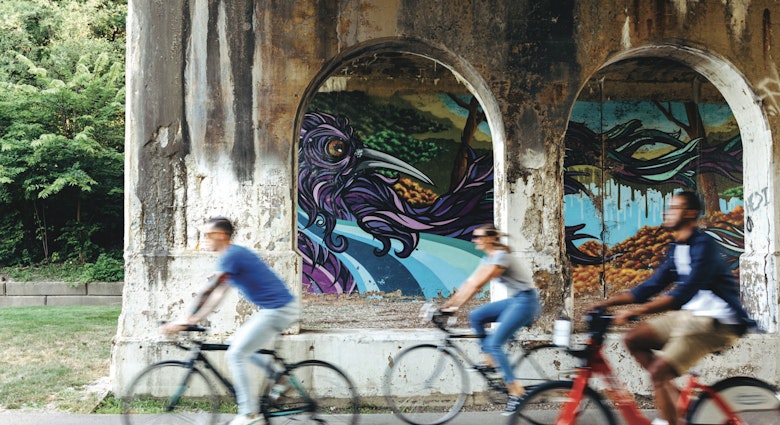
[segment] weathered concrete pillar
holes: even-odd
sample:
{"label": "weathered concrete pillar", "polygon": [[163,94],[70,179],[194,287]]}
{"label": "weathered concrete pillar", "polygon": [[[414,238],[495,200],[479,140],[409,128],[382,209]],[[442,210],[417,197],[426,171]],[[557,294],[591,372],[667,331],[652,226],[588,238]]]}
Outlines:
{"label": "weathered concrete pillar", "polygon": [[[118,391],[137,370],[164,354],[150,343],[157,339],[158,320],[175,318],[188,305],[213,268],[214,256],[198,250],[199,227],[207,216],[224,215],[236,220],[236,242],[259,252],[296,292],[300,290],[299,258],[295,251],[298,120],[319,86],[353,59],[379,52],[398,52],[423,56],[447,67],[481,102],[494,138],[495,214],[517,255],[530,259],[544,298],[546,315],[539,328],[548,329],[549,319],[569,298],[562,211],[563,136],[579,90],[598,69],[620,60],[640,56],[670,58],[693,68],[721,90],[738,120],[744,143],[746,224],[745,249],[741,264],[744,301],[772,333],[748,338],[733,352],[743,363],[714,360],[713,375],[744,370],[776,382],[780,379],[780,363],[760,354],[778,351],[778,211],[780,149],[771,136],[778,131],[777,69],[771,57],[771,15],[780,12],[772,1],[754,1],[748,6],[712,1],[638,4],[615,1],[518,2],[507,0],[486,2],[438,0],[315,0],[292,2],[253,0],[130,0],[128,13],[125,255],[127,268],[123,306],[112,361],[113,386]],[[210,319],[223,338],[253,310],[234,295]],[[379,386],[369,375],[361,392],[377,393]],[[320,347],[317,353],[326,358],[339,347]],[[621,367],[636,368],[624,355]],[[384,360],[392,353],[375,354]],[[644,384],[631,382],[632,390]]]}
{"label": "weathered concrete pillar", "polygon": [[[294,144],[295,110],[299,102],[295,95],[308,83],[309,77],[294,60],[271,60],[277,53],[262,39],[276,33],[263,27],[270,24],[271,15],[251,1],[165,1],[130,1],[128,17],[126,175],[127,179],[125,253],[127,267],[123,306],[112,361],[112,378],[118,391],[140,367],[159,359],[149,343],[159,338],[158,321],[174,319],[191,306],[193,295],[202,287],[215,264],[215,256],[198,250],[201,223],[209,216],[224,215],[236,222],[235,242],[257,251],[296,292],[300,292],[299,256],[295,253]],[[254,309],[234,294],[210,317],[214,328],[226,332],[236,328]]]}

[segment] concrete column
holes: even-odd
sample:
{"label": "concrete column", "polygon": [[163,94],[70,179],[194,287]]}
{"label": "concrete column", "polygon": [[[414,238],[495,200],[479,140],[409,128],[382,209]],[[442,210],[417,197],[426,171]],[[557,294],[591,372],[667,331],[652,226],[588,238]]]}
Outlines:
{"label": "concrete column", "polygon": [[[126,274],[122,311],[113,353],[111,372],[114,389],[119,393],[140,368],[174,353],[157,348],[159,320],[174,320],[191,306],[194,298],[215,268],[215,255],[199,250],[200,227],[208,217],[219,215],[232,219],[237,227],[234,242],[256,251],[298,295],[301,283],[299,257],[295,250],[293,127],[298,99],[274,95],[275,88],[286,94],[297,90],[283,84],[270,84],[284,74],[290,85],[300,88],[308,78],[302,73],[298,79],[284,69],[290,62],[278,61],[271,67],[265,61],[271,47],[255,38],[271,32],[253,1],[210,2],[206,0],[184,1],[130,1],[128,5],[127,32],[127,76],[125,250]],[[233,292],[209,318],[215,331],[209,340],[224,340],[256,309]]]}

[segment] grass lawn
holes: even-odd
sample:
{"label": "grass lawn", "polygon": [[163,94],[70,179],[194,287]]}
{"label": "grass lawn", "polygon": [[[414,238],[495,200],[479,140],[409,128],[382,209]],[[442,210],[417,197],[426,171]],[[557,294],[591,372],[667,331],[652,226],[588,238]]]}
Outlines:
{"label": "grass lawn", "polygon": [[86,389],[109,374],[111,341],[115,334],[120,307],[114,306],[68,306],[64,307],[12,307],[0,308],[0,409],[55,410],[83,413],[92,411],[103,394],[92,393]]}

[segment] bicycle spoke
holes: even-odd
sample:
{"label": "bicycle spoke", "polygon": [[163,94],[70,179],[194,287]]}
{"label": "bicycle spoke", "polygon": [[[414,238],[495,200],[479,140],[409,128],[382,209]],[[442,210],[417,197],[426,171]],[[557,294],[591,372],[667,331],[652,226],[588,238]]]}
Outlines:
{"label": "bicycle spoke", "polygon": [[569,380],[573,375],[580,364],[581,360],[571,355],[563,348],[552,345],[544,345],[532,348],[519,357],[513,367],[515,378],[524,386],[530,386],[554,380]]}
{"label": "bicycle spoke", "polygon": [[263,409],[268,422],[274,425],[292,423],[318,423],[354,425],[357,421],[359,412],[359,399],[356,389],[349,379],[337,367],[321,361],[312,360],[302,362],[295,365],[289,370],[287,375],[281,376],[275,385],[281,385],[284,389],[276,399],[272,400],[266,396]]}
{"label": "bicycle spoke", "polygon": [[162,424],[171,425],[184,424],[211,425],[217,422],[218,399],[212,391],[211,385],[200,371],[189,368],[181,362],[164,362],[149,367],[140,373],[130,385],[122,399],[124,425],[147,425]]}
{"label": "bicycle spoke", "polygon": [[[539,386],[530,391],[523,399],[516,414],[507,422],[511,425],[552,425],[560,414],[564,406],[571,401],[570,393],[572,388],[572,381],[553,381]],[[577,410],[572,423],[578,425],[605,425],[614,424],[614,417],[598,394],[588,388],[583,395],[577,406]]]}
{"label": "bicycle spoke", "polygon": [[459,359],[449,352],[431,344],[424,344],[409,348],[398,354],[386,372],[383,383],[384,396],[395,415],[402,420],[412,425],[428,425],[444,423],[457,415],[465,402],[467,396],[468,380],[465,369]]}
{"label": "bicycle spoke", "polygon": [[[780,395],[774,387],[757,379],[746,377],[731,377],[717,383],[711,387],[723,401],[733,409],[743,422],[752,425],[777,425],[780,417]],[[708,394],[704,394],[690,409],[687,419],[689,425],[710,424],[719,424],[726,423],[727,419],[725,414]]]}

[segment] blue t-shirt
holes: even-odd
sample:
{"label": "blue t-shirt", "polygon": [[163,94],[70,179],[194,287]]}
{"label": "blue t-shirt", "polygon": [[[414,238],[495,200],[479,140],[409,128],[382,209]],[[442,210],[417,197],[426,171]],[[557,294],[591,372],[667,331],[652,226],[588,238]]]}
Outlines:
{"label": "blue t-shirt", "polygon": [[219,259],[219,272],[228,274],[230,284],[234,286],[250,301],[260,307],[270,309],[283,307],[294,299],[282,279],[256,254],[247,248],[231,243]]}

